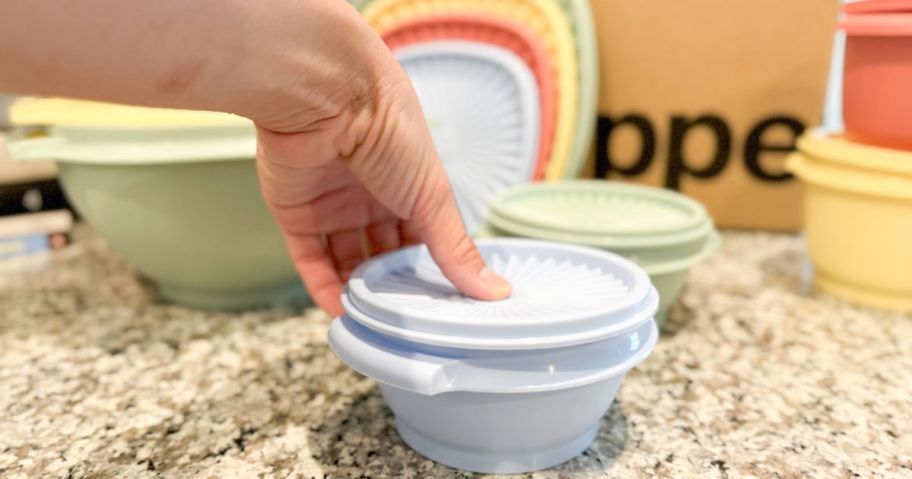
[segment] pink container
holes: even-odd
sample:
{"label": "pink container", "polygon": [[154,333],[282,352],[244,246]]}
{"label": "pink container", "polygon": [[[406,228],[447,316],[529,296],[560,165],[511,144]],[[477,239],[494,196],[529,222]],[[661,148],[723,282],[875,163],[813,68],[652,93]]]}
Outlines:
{"label": "pink container", "polygon": [[843,10],[848,14],[839,27],[847,33],[844,68],[843,93],[843,107],[846,135],[852,140],[877,146],[908,150],[912,150],[912,0],[875,0],[850,4]]}
{"label": "pink container", "polygon": [[454,39],[476,41],[507,49],[522,59],[534,74],[539,91],[539,97],[541,120],[538,151],[534,175],[534,179],[542,179],[551,153],[556,115],[556,73],[552,67],[548,54],[538,37],[524,26],[517,23],[477,14],[450,14],[421,17],[415,20],[399,24],[389,30],[382,33],[382,37],[391,50],[415,43],[442,40],[450,40]]}

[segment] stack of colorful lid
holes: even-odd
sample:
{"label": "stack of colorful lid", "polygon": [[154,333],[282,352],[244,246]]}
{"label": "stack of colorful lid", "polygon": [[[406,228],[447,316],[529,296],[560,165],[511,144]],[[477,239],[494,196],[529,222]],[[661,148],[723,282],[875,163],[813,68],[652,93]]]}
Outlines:
{"label": "stack of colorful lid", "polygon": [[207,309],[236,310],[303,301],[307,296],[284,247],[284,241],[261,196],[255,165],[256,141],[254,123],[244,118],[222,113],[149,108],[53,98],[21,98],[10,108],[11,124],[26,131],[36,130],[36,135],[13,135],[7,145],[14,160],[56,160],[59,178],[70,204],[144,276],[155,282],[162,297],[171,302]]}
{"label": "stack of colorful lid", "polygon": [[454,0],[443,2],[431,0],[366,0],[353,2],[392,49],[414,85],[439,152],[452,183],[467,228],[473,233],[480,225],[490,199],[502,189],[540,179],[558,179],[579,176],[592,141],[596,113],[597,67],[596,37],[590,9],[587,0]]}
{"label": "stack of colorful lid", "polygon": [[677,297],[691,267],[719,247],[719,237],[707,212],[698,202],[673,191],[611,182],[578,180],[524,185],[510,189],[495,197],[481,234],[495,236],[517,236],[573,243],[605,249],[624,255],[644,268],[659,292],[660,300],[657,318],[661,326],[667,310]]}
{"label": "stack of colorful lid", "polygon": [[844,133],[818,130],[805,134],[798,144],[799,152],[789,157],[789,169],[805,182],[805,226],[809,254],[815,267],[815,285],[821,290],[866,305],[912,312],[912,216],[912,63],[912,0],[870,0],[847,4],[840,27],[847,35],[845,54],[843,88]]}

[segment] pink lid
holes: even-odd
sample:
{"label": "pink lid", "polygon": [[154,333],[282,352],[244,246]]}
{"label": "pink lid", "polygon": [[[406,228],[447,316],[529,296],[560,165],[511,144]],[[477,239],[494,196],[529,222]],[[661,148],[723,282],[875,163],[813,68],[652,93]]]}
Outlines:
{"label": "pink lid", "polygon": [[[848,36],[912,36],[912,12],[909,13],[874,13],[852,14],[848,15],[839,24],[840,29],[845,31]],[[912,1],[906,1],[903,3],[912,4]],[[897,4],[900,0],[894,0]]]}
{"label": "pink lid", "polygon": [[847,14],[887,13],[903,13],[905,12],[912,13],[912,0],[865,0],[849,3],[843,6],[843,12]]}

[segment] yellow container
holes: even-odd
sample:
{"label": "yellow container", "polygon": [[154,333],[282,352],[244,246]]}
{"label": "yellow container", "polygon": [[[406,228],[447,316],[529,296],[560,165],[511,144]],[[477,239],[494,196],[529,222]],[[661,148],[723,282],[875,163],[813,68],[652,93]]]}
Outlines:
{"label": "yellow container", "polygon": [[804,222],[809,254],[815,268],[814,285],[820,290],[857,303],[881,308],[912,312],[912,153],[896,151],[853,143],[838,136],[828,136],[819,130],[804,135],[798,142],[798,151],[787,159],[787,168],[805,183],[804,202]]}

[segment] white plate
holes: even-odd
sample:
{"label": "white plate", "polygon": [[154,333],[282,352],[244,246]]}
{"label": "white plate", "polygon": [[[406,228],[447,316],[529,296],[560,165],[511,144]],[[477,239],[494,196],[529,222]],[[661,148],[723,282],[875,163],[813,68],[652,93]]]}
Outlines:
{"label": "white plate", "polygon": [[469,232],[473,234],[482,222],[491,198],[505,188],[532,181],[535,169],[540,121],[537,88],[533,74],[522,60],[510,51],[482,43],[467,41],[441,41],[414,44],[396,50],[395,54],[415,88],[439,154],[451,183],[461,215]]}

